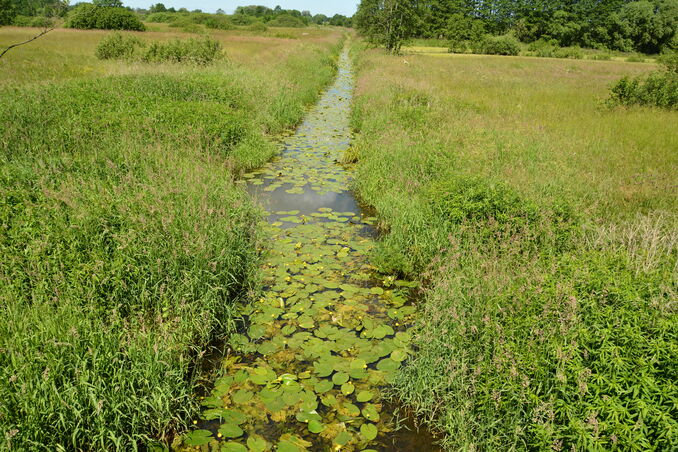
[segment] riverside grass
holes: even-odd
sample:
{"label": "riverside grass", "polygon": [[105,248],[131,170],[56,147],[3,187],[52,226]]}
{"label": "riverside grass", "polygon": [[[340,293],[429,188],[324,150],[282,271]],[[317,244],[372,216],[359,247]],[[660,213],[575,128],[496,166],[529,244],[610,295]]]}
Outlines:
{"label": "riverside grass", "polygon": [[[136,450],[183,429],[199,407],[194,396],[195,370],[209,341],[232,330],[236,303],[250,298],[258,289],[259,212],[233,180],[239,171],[259,166],[273,155],[275,148],[268,137],[294,126],[333,77],[342,34],[331,32],[291,41],[215,33],[229,58],[204,69],[188,65],[97,62],[93,53],[104,32],[56,30],[46,38],[7,55],[0,69],[0,309],[0,425],[2,450]],[[2,43],[24,31],[1,28]],[[172,39],[176,35],[145,33],[139,39]],[[45,54],[41,67],[33,60]]]}
{"label": "riverside grass", "polygon": [[372,261],[386,272],[420,276],[426,284],[414,333],[417,351],[397,377],[392,393],[428,425],[442,433],[442,444],[449,450],[675,450],[678,446],[678,330],[677,307],[678,230],[676,189],[678,169],[678,113],[649,108],[609,108],[605,103],[611,85],[624,75],[638,75],[653,70],[655,66],[605,61],[572,61],[480,56],[386,56],[381,50],[354,49],[359,72],[353,126],[360,133],[345,160],[356,162],[355,188],[364,202],[376,208],[383,235]]}

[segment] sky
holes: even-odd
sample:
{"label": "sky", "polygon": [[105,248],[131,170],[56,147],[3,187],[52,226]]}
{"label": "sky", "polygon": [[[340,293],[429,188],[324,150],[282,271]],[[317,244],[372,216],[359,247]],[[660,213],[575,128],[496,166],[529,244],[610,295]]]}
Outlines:
{"label": "sky", "polygon": [[200,9],[206,12],[214,12],[219,8],[224,10],[228,14],[232,13],[237,6],[256,5],[261,5],[273,8],[278,5],[285,9],[307,10],[314,14],[324,14],[331,17],[335,14],[341,14],[347,16],[352,16],[356,11],[359,0],[274,0],[270,1],[266,0],[123,0],[124,5],[134,8],[147,8],[151,5],[159,2],[164,4],[166,7],[185,8],[191,10]]}

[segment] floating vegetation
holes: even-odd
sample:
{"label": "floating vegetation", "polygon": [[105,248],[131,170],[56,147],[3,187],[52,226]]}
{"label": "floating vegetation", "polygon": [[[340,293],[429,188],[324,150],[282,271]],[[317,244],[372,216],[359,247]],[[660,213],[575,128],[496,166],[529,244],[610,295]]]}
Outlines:
{"label": "floating vegetation", "polygon": [[284,154],[264,168],[245,175],[248,189],[262,201],[269,214],[265,227],[271,239],[264,270],[266,289],[264,297],[242,309],[242,315],[249,320],[246,332],[231,339],[240,355],[223,361],[223,376],[217,380],[211,395],[203,400],[204,410],[197,428],[174,443],[176,449],[239,451],[372,450],[394,427],[390,414],[383,409],[380,388],[392,381],[398,369],[411,352],[409,334],[405,330],[416,310],[407,301],[415,283],[388,278],[378,285],[376,275],[366,259],[374,245],[371,228],[374,218],[363,216],[349,190],[350,174],[337,163],[351,140],[348,120],[352,81],[348,66],[348,56],[343,55],[338,79],[296,134],[286,141]]}

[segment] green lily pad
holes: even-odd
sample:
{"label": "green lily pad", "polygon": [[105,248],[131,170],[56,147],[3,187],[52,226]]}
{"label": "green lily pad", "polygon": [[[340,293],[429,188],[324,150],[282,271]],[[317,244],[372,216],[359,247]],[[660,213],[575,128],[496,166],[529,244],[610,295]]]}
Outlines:
{"label": "green lily pad", "polygon": [[340,446],[343,446],[350,442],[352,438],[352,435],[346,431],[341,431],[334,439],[334,443]]}
{"label": "green lily pad", "polygon": [[317,420],[313,420],[308,423],[308,428],[311,433],[318,434],[325,430],[326,426],[319,421]]}
{"label": "green lily pad", "polygon": [[344,383],[341,388],[341,392],[345,395],[349,395],[353,393],[355,389],[355,387],[353,384],[349,383]]}
{"label": "green lily pad", "polygon": [[377,427],[373,424],[369,423],[364,423],[360,428],[360,432],[363,437],[368,441],[371,441],[375,439],[378,433],[378,431]]}
{"label": "green lily pad", "polygon": [[384,292],[383,288],[379,287],[373,287],[370,289],[370,293],[377,295],[380,295],[384,293]]}
{"label": "green lily pad", "polygon": [[362,413],[363,417],[368,420],[374,422],[378,422],[380,418],[379,412],[373,404],[368,404],[362,409]]}
{"label": "green lily pad", "polygon": [[366,402],[371,400],[374,396],[373,392],[367,391],[360,391],[356,396],[356,400],[359,402]]}
{"label": "green lily pad", "polygon": [[399,368],[401,363],[390,358],[385,358],[380,361],[377,365],[377,369],[381,371],[388,372],[393,372]]}
{"label": "green lily pad", "polygon": [[184,438],[184,444],[191,446],[201,446],[209,443],[213,439],[211,431],[205,430],[196,430],[187,434]]}
{"label": "green lily pad", "polygon": [[268,444],[264,438],[260,436],[256,435],[251,435],[247,440],[247,445],[251,452],[263,452],[268,448]]}
{"label": "green lily pad", "polygon": [[334,383],[332,381],[326,380],[322,380],[316,384],[314,388],[316,393],[317,393],[321,394],[329,391],[334,387]]}
{"label": "green lily pad", "polygon": [[391,353],[390,358],[395,361],[400,362],[404,361],[407,358],[408,354],[406,350],[402,349],[398,349],[396,350],[395,350]]}
{"label": "green lily pad", "polygon": [[223,424],[219,427],[218,431],[223,437],[228,438],[237,438],[243,435],[243,430],[236,424],[230,424],[226,423],[228,424]]}
{"label": "green lily pad", "polygon": [[[234,442],[225,442],[221,447],[220,451],[223,452],[248,452],[248,451],[247,447],[246,447],[241,444]],[[263,452],[266,449],[261,449],[259,450]]]}
{"label": "green lily pad", "polygon": [[348,382],[349,380],[349,376],[347,373],[343,372],[338,372],[332,376],[332,382],[336,385],[343,385],[343,384]]}

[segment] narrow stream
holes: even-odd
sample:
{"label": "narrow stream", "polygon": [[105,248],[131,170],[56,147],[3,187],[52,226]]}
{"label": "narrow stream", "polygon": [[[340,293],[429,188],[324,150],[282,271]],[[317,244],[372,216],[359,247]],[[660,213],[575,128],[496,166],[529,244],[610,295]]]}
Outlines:
{"label": "narrow stream", "polygon": [[223,359],[222,374],[209,397],[202,400],[205,408],[195,430],[184,436],[182,450],[255,451],[437,451],[429,434],[406,428],[395,431],[394,407],[382,401],[381,389],[388,384],[411,352],[407,328],[416,310],[408,301],[416,284],[378,275],[366,259],[376,236],[371,217],[364,214],[349,189],[350,172],[338,163],[351,141],[349,121],[353,83],[350,60],[345,50],[340,59],[337,79],[294,134],[285,140],[282,154],[263,168],[245,176],[248,190],[268,212],[266,230],[270,238],[270,249],[264,266],[265,286],[264,296],[242,313],[249,321],[249,331],[231,338],[238,353]]}

